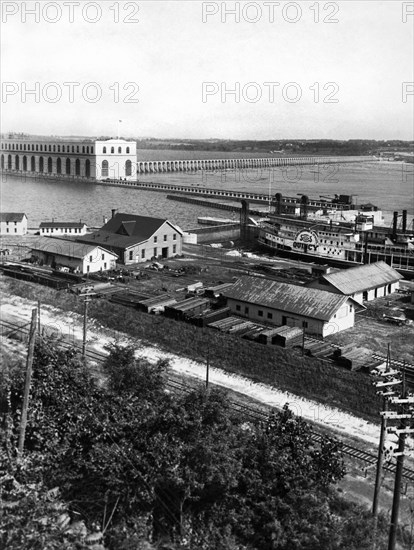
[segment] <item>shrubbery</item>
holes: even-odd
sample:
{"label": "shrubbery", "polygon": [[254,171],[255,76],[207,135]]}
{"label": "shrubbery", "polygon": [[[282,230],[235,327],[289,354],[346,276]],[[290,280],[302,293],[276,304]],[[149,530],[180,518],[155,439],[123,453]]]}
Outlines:
{"label": "shrubbery", "polygon": [[[154,367],[142,359],[135,360],[133,348],[113,345],[104,368],[107,375],[106,383],[98,389],[78,355],[71,351],[61,351],[44,342],[36,348],[24,460],[1,453],[0,491],[4,504],[0,520],[0,545],[15,550],[26,547],[48,549],[103,548],[118,550],[157,548],[208,550],[363,550],[372,546],[369,513],[340,499],[334,489],[335,482],[345,475],[340,447],[337,441],[325,437],[315,445],[309,426],[286,407],[280,414],[274,414],[261,426],[236,417],[223,391],[200,389],[181,396],[170,395],[164,383],[167,364],[160,363]],[[23,382],[22,372],[14,371],[3,384],[3,416],[12,428],[5,436],[10,439],[8,449],[15,449]]]}

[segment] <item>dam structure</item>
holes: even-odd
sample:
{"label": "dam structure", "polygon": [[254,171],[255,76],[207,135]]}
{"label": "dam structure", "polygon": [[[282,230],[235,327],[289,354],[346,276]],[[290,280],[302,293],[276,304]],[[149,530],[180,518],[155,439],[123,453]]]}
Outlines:
{"label": "dam structure", "polygon": [[37,139],[2,136],[0,144],[0,155],[1,169],[3,173],[31,177],[37,177],[56,179],[67,179],[97,182],[114,182],[119,181],[131,183],[136,182],[142,174],[154,174],[161,173],[234,170],[297,166],[302,165],[325,165],[379,161],[374,156],[350,156],[256,157],[252,156],[235,159],[230,151],[227,158],[216,158],[169,160],[147,160],[140,158],[142,154],[133,140],[128,141],[121,139],[98,140],[76,139]]}
{"label": "dam structure", "polygon": [[378,159],[370,156],[335,156],[329,157],[326,156],[322,157],[292,157],[240,158],[205,159],[201,160],[170,160],[148,161],[137,161],[137,174],[159,173],[170,172],[183,172],[210,171],[265,168],[301,165],[321,165],[345,163],[371,162]]}

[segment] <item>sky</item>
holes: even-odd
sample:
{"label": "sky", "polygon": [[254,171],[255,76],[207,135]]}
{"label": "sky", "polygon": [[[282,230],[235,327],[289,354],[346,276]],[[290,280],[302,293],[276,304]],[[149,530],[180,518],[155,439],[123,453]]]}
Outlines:
{"label": "sky", "polygon": [[48,135],[117,136],[119,125],[121,136],[187,139],[413,139],[414,93],[413,57],[414,39],[414,2],[365,0],[276,2],[200,2],[196,0],[108,1],[67,0],[27,2],[2,0],[1,5],[1,81],[1,131]]}

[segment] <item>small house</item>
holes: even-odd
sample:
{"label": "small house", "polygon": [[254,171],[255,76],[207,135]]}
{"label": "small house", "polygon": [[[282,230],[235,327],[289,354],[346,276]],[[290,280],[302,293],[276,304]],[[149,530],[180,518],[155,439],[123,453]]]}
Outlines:
{"label": "small house", "polygon": [[27,234],[28,226],[28,222],[27,217],[25,213],[14,213],[0,212],[0,235],[8,235],[21,236]]}
{"label": "small house", "polygon": [[55,236],[57,237],[70,235],[71,236],[76,236],[85,235],[87,231],[87,225],[83,222],[54,222],[41,222],[39,229],[40,235],[45,236]]}

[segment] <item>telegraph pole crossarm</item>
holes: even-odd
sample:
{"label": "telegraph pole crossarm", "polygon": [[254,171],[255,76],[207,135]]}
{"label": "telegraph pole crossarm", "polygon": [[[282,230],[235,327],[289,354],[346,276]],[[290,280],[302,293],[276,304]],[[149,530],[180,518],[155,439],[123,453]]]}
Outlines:
{"label": "telegraph pole crossarm", "polygon": [[396,537],[398,524],[401,490],[404,460],[405,442],[407,433],[414,433],[414,427],[407,427],[408,421],[407,416],[414,420],[414,412],[410,406],[410,400],[407,395],[405,375],[405,363],[402,369],[403,379],[401,397],[398,401],[399,409],[398,413],[401,418],[399,428],[394,430],[398,435],[398,447],[395,455],[397,458],[392,510],[389,537],[388,550],[395,550],[396,546]]}

